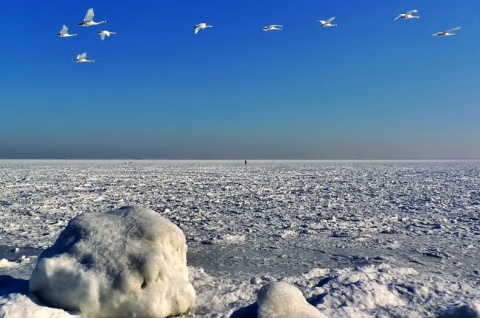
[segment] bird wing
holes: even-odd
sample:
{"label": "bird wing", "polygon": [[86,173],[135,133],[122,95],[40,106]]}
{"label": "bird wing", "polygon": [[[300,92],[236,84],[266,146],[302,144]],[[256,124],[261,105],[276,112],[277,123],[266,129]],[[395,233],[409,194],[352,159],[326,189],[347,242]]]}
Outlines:
{"label": "bird wing", "polygon": [[60,32],[62,34],[68,34],[68,29],[66,25],[63,25],[63,26]]}
{"label": "bird wing", "polygon": [[394,20],[395,21],[403,16],[402,15],[402,14],[398,15]]}
{"label": "bird wing", "polygon": [[332,17],[325,22],[330,23],[335,19],[335,18],[336,17]]}
{"label": "bird wing", "polygon": [[432,36],[439,36],[445,34],[445,32],[439,32],[432,34]]}
{"label": "bird wing", "polygon": [[93,8],[89,8],[91,9],[88,9],[87,13],[84,19],[84,22],[89,22],[93,21],[94,13],[94,12]]}
{"label": "bird wing", "polygon": [[414,13],[417,13],[419,11],[415,9],[410,11],[409,10],[406,14],[406,15],[410,15]]}
{"label": "bird wing", "polygon": [[449,32],[454,31],[461,29],[461,27],[457,27],[450,29],[445,31],[445,32]]}
{"label": "bird wing", "polygon": [[105,35],[107,35],[103,32],[99,33],[99,34],[102,41],[105,39]]}
{"label": "bird wing", "polygon": [[80,60],[81,59],[85,59],[87,55],[85,52],[83,53],[82,53],[78,55],[77,54],[77,59]]}
{"label": "bird wing", "polygon": [[283,28],[283,25],[271,25],[274,27],[279,28]]}
{"label": "bird wing", "polygon": [[196,34],[202,29],[206,28],[206,23],[200,23],[196,25],[195,28],[195,34]]}

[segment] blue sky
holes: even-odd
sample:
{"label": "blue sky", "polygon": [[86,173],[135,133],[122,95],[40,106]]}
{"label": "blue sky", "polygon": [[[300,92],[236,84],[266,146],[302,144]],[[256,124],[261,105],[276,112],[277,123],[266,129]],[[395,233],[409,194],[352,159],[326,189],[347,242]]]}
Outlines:
{"label": "blue sky", "polygon": [[[476,0],[448,1],[395,1],[391,0],[241,1],[212,0],[202,1],[149,1],[121,3],[110,1],[19,1],[3,2],[0,38],[0,158],[135,158],[190,159],[433,159],[480,158],[480,2]],[[108,24],[84,28],[77,26],[91,6],[95,11],[95,20],[110,20]],[[413,9],[419,9],[420,20],[393,20],[398,14]],[[462,25],[456,37],[432,37],[432,33]],[[326,19],[335,15],[337,28],[320,28],[316,19]],[[71,38],[55,37],[64,23],[79,37]],[[72,61],[82,51],[98,63],[79,64]],[[262,32],[262,26],[281,23],[286,29],[281,32]],[[215,26],[194,35],[194,24],[204,21]],[[102,42],[96,32],[104,29],[118,33]]]}

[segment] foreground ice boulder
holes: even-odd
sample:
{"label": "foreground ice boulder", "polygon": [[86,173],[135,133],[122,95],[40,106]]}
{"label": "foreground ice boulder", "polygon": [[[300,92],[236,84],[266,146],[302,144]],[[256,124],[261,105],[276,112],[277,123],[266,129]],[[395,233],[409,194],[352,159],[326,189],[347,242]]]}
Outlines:
{"label": "foreground ice boulder", "polygon": [[450,309],[442,315],[441,314],[439,318],[480,318],[480,303],[478,302],[474,302],[472,303],[456,307]]}
{"label": "foreground ice boulder", "polygon": [[40,256],[29,283],[30,291],[46,304],[68,310],[79,311],[84,315],[90,317],[165,317],[178,315],[188,312],[195,302],[195,291],[189,281],[186,260],[187,247],[184,234],[178,227],[152,210],[134,206],[103,213],[85,213],[71,220],[53,246],[44,251]]}
{"label": "foreground ice boulder", "polygon": [[262,287],[257,295],[258,311],[258,318],[326,318],[326,316],[321,313],[314,307],[307,302],[299,289],[285,282],[272,282]]}

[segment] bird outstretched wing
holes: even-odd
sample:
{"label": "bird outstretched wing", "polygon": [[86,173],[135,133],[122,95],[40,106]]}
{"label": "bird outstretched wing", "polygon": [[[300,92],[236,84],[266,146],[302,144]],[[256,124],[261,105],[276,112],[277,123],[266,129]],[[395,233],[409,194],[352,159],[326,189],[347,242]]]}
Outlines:
{"label": "bird outstretched wing", "polygon": [[419,11],[415,9],[410,11],[409,11],[405,14],[410,15],[414,13],[417,13]]}
{"label": "bird outstretched wing", "polygon": [[200,23],[196,25],[195,28],[195,34],[196,34],[202,29],[206,27],[206,23]]}
{"label": "bird outstretched wing", "polygon": [[78,56],[77,54],[77,59],[80,60],[81,59],[85,59],[87,55],[85,51],[84,53],[79,54]]}
{"label": "bird outstretched wing", "polygon": [[87,13],[84,19],[84,22],[89,22],[93,21],[94,13],[94,12],[93,8],[89,8],[91,9],[88,9]]}
{"label": "bird outstretched wing", "polygon": [[455,31],[461,29],[461,27],[457,27],[444,31],[446,32],[450,32]]}
{"label": "bird outstretched wing", "polygon": [[100,33],[99,34],[102,41],[106,38],[105,37],[106,34],[102,32]]}
{"label": "bird outstretched wing", "polygon": [[330,23],[335,19],[335,18],[336,17],[332,17],[325,22]]}
{"label": "bird outstretched wing", "polygon": [[63,25],[63,26],[60,32],[62,34],[67,34],[68,33],[68,29],[66,25]]}

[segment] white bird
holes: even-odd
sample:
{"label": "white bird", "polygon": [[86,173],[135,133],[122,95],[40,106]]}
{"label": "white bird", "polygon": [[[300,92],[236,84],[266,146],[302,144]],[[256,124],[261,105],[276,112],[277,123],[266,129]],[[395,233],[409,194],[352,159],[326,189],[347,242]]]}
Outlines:
{"label": "white bird", "polygon": [[213,28],[213,26],[212,25],[208,25],[205,23],[201,23],[197,24],[194,28],[196,30],[194,31],[196,35],[201,29],[209,28]]}
{"label": "white bird", "polygon": [[93,8],[88,9],[88,10],[83,22],[78,24],[80,26],[92,26],[101,24],[105,23],[109,23],[108,22],[107,20],[97,22],[93,21],[94,13],[94,12]]}
{"label": "white bird", "polygon": [[406,13],[402,13],[395,18],[394,21],[396,21],[398,19],[417,19],[421,17],[417,16],[414,16],[413,13],[417,13],[419,11],[415,9],[410,11],[409,11]]}
{"label": "white bird", "polygon": [[104,30],[100,31],[96,33],[99,34],[102,41],[105,39],[105,36],[115,35],[117,33],[115,32]]}
{"label": "white bird", "polygon": [[433,36],[453,36],[457,35],[452,31],[455,31],[461,29],[461,27],[455,27],[457,28],[453,28],[445,31],[434,33]]}
{"label": "white bird", "polygon": [[60,33],[57,34],[57,36],[62,37],[68,37],[77,36],[77,34],[70,34],[68,33],[68,29],[66,25],[63,25],[62,30],[61,28]]}
{"label": "white bird", "polygon": [[337,24],[333,24],[331,23],[335,18],[336,17],[331,17],[331,18],[325,21],[323,20],[318,20],[316,21],[320,22],[320,26],[323,27],[333,27],[337,26]]}
{"label": "white bird", "polygon": [[263,31],[279,31],[284,30],[284,27],[281,25],[269,25],[264,27],[263,26]]}
{"label": "white bird", "polygon": [[74,59],[74,62],[82,63],[87,62],[97,62],[94,60],[88,60],[86,59],[87,53],[84,52],[84,53],[77,55],[76,59]]}

